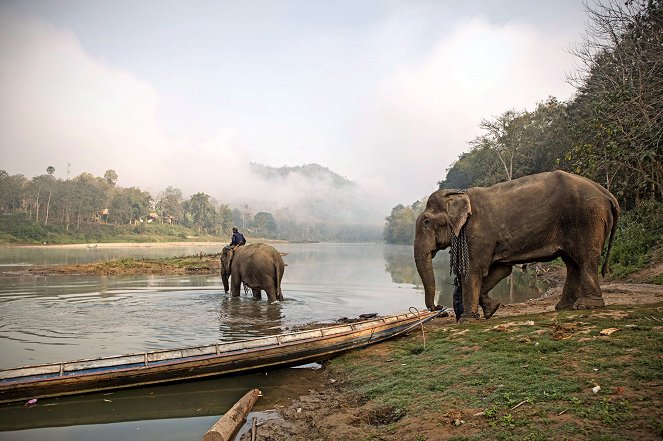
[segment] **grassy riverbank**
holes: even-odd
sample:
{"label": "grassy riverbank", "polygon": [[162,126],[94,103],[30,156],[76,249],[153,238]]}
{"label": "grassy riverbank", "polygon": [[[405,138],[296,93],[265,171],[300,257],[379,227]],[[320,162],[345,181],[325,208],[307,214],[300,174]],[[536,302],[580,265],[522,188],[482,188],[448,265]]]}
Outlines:
{"label": "grassy riverbank", "polygon": [[285,420],[265,424],[261,439],[324,440],[499,440],[634,440],[659,439],[663,433],[663,337],[663,302],[647,305],[614,305],[602,310],[553,312],[503,317],[458,325],[452,318],[437,319],[426,326],[425,347],[421,332],[334,359],[326,368],[327,385],[296,402],[282,412]]}
{"label": "grassy riverbank", "polygon": [[[220,269],[220,253],[204,254],[155,259],[149,258],[125,258],[86,264],[64,265],[53,265],[29,268],[25,271],[36,274],[92,274],[101,275],[124,274],[206,274],[218,273]],[[222,243],[218,249],[222,249]]]}
{"label": "grassy riverbank", "polygon": [[157,223],[140,223],[133,225],[116,225],[97,223],[83,223],[79,225],[71,225],[68,229],[59,224],[53,224],[45,225],[27,220],[24,215],[6,215],[0,217],[0,244],[28,245],[43,244],[55,245],[60,244],[117,243],[151,243],[174,242],[213,242],[229,240],[229,237],[219,237],[206,234],[198,234],[193,229],[180,225],[172,225]]}

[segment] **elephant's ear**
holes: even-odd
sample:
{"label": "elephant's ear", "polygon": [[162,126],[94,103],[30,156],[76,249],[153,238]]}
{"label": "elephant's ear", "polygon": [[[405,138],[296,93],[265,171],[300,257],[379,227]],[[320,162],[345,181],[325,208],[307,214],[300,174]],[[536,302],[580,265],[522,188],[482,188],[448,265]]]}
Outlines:
{"label": "elephant's ear", "polygon": [[454,235],[458,237],[462,228],[471,214],[471,205],[470,200],[467,194],[463,192],[454,193],[448,194],[449,199],[447,207],[447,211],[449,215],[450,224]]}

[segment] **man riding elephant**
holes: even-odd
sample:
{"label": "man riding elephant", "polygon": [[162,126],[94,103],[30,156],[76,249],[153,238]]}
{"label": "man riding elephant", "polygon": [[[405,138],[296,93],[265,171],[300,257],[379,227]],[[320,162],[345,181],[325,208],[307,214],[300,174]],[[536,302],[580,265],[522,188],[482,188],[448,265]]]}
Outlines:
{"label": "man riding elephant", "polygon": [[283,300],[281,285],[284,272],[285,264],[280,253],[270,245],[259,243],[242,246],[229,246],[224,247],[221,258],[221,276],[225,292],[229,292],[229,278],[231,278],[231,290],[232,296],[239,296],[241,284],[251,289],[255,298],[260,299],[262,290],[266,292],[269,302],[273,302]]}

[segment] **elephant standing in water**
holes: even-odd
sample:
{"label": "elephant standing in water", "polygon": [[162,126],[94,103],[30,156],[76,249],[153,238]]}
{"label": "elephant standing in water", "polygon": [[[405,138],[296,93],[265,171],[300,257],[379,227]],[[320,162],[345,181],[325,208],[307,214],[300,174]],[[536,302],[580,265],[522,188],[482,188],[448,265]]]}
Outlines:
{"label": "elephant standing in water", "polygon": [[431,310],[435,309],[435,283],[432,260],[437,252],[451,246],[451,269],[461,283],[464,308],[463,318],[479,318],[478,306],[482,307],[485,318],[490,318],[501,304],[487,294],[498,282],[511,274],[513,264],[549,261],[561,256],[567,268],[567,275],[561,298],[555,309],[584,309],[604,306],[598,279],[598,267],[605,242],[609,240],[602,272],[604,276],[620,211],[618,203],[613,195],[600,185],[588,179],[562,171],[555,171],[527,176],[485,188],[477,187],[464,191],[444,189],[431,193],[424,212],[417,219],[414,246],[414,256],[417,269],[424,285],[426,306]]}
{"label": "elephant standing in water", "polygon": [[252,290],[254,298],[261,299],[261,289],[266,292],[269,302],[283,300],[281,289],[281,283],[284,272],[285,265],[280,253],[271,246],[260,243],[235,247],[225,246],[221,258],[221,275],[225,293],[229,291],[228,280],[231,276],[232,290],[232,296],[239,296],[241,283]]}

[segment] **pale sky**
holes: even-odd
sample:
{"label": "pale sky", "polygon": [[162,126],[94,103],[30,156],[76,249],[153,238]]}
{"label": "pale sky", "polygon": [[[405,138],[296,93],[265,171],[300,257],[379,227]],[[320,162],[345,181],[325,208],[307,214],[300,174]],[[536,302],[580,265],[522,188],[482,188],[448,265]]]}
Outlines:
{"label": "pale sky", "polygon": [[581,0],[461,1],[314,0],[248,1],[3,0],[0,4],[0,169],[32,178],[54,165],[56,176],[65,179],[70,162],[70,178],[87,171],[101,177],[108,168],[117,171],[120,187],[136,186],[156,194],[170,184],[183,190],[186,196],[201,190],[223,202],[236,196],[258,192],[269,197],[270,188],[252,187],[246,167],[249,161],[276,167],[317,163],[357,183],[386,212],[397,203],[410,203],[431,193],[461,152],[468,150],[468,142],[480,134],[479,122],[511,109],[530,110],[550,95],[566,101],[575,92],[565,80],[576,64],[568,48],[581,37],[586,17]]}

